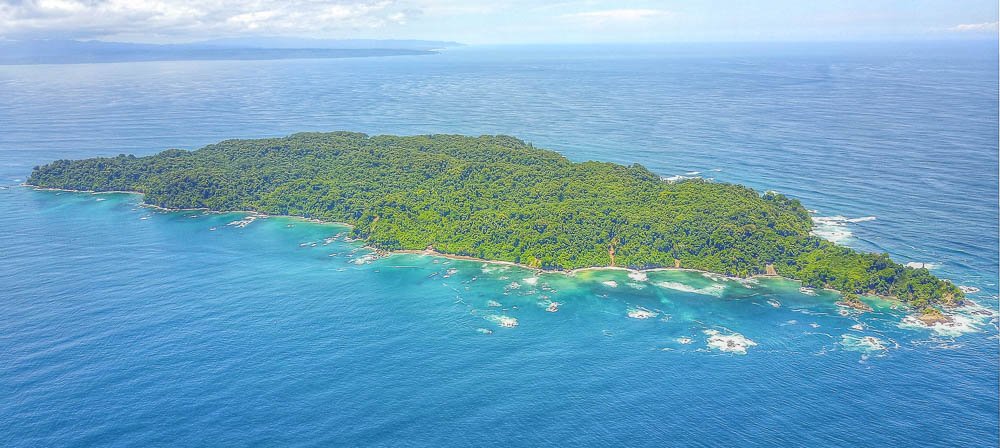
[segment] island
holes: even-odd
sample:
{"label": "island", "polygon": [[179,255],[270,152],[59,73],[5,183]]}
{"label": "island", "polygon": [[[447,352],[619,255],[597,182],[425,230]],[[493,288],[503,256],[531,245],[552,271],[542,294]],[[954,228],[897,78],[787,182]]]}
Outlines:
{"label": "island", "polygon": [[670,182],[637,163],[629,166],[597,161],[577,162],[509,136],[422,135],[418,136],[369,135],[350,132],[301,133],[282,138],[223,141],[194,151],[171,149],[145,158],[128,155],[71,161],[62,159],[34,169],[26,184],[38,187],[83,191],[121,191],[142,193],[146,204],[169,209],[200,209],[294,216],[350,224],[353,237],[380,251],[420,251],[515,263],[542,270],[568,270],[591,267],[621,267],[633,269],[686,268],[734,276],[776,275],[801,281],[804,286],[837,290],[845,294],[847,304],[862,308],[855,295],[878,295],[898,299],[925,316],[939,318],[939,308],[962,304],[964,293],[951,282],[937,278],[926,269],[900,265],[883,253],[865,253],[828,242],[811,234],[813,224],[809,213],[799,201],[775,192],[760,193],[745,186],[695,179]]}

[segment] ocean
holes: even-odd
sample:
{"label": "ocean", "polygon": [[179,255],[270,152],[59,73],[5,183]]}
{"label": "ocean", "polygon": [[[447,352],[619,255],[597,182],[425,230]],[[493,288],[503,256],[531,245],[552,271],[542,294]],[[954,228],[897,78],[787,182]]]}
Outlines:
{"label": "ocean", "polygon": [[[998,338],[998,54],[996,42],[721,44],[461,47],[426,56],[263,61],[206,61],[0,66],[0,446],[891,446],[997,446],[1000,373]],[[573,159],[640,163],[664,177],[700,177],[786,193],[816,212],[818,234],[859,250],[881,251],[979,291],[968,296],[982,307],[963,310],[956,328],[914,326],[897,303],[875,300],[870,314],[841,311],[832,292],[805,293],[787,280],[738,281],[693,272],[541,274],[515,267],[411,254],[371,260],[360,243],[344,240],[344,227],[279,217],[248,220],[240,213],[167,212],[144,208],[138,195],[38,191],[20,186],[34,166],[61,159],[192,149],[221,140],[336,130],[394,134],[510,134]]]}

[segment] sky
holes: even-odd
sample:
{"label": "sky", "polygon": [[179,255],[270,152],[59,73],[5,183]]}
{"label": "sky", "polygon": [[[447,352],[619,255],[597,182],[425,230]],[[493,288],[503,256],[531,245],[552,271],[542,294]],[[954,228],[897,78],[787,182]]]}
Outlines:
{"label": "sky", "polygon": [[457,0],[0,0],[0,39],[94,39],[131,42],[172,43],[231,37],[274,36],[344,39],[419,39],[456,41],[469,44],[641,42],[830,41],[847,40],[998,39],[998,0],[659,0],[614,1],[602,0],[489,0],[485,1]]}

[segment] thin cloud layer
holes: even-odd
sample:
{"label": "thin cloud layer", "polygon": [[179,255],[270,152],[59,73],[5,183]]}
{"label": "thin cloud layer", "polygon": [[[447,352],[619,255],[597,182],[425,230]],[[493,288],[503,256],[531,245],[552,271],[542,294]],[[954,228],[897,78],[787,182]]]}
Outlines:
{"label": "thin cloud layer", "polygon": [[673,13],[669,11],[657,9],[613,9],[608,10],[581,12],[568,14],[564,14],[562,18],[578,20],[585,22],[594,23],[635,22],[655,19],[659,19],[671,17]]}
{"label": "thin cloud layer", "polygon": [[318,33],[323,34],[364,29],[374,29],[406,23],[409,16],[415,13],[390,0],[350,1],[288,0],[258,0],[251,2],[232,0],[209,2],[192,0],[4,0],[0,2],[0,35],[7,37],[62,37],[85,38],[115,36],[146,35],[166,37],[203,37],[240,35],[249,33],[296,34]]}
{"label": "thin cloud layer", "polygon": [[949,31],[960,32],[997,32],[1000,28],[1000,22],[985,22],[987,23],[963,24],[957,25],[949,29]]}
{"label": "thin cloud layer", "polygon": [[179,0],[0,0],[0,39],[93,39],[146,42],[180,42],[231,37],[275,36],[320,38],[403,39],[451,40],[472,43],[621,42],[788,40],[800,41],[899,38],[935,38],[980,39],[997,29],[998,3],[979,0],[882,0],[821,0],[802,2],[779,0],[736,2],[729,0],[706,0],[694,2],[675,0]]}

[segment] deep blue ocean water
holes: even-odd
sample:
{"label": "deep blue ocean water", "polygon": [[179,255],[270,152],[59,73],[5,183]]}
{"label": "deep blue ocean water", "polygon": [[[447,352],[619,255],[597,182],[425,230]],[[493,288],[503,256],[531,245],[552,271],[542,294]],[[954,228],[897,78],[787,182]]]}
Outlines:
{"label": "deep blue ocean water", "polygon": [[[499,446],[586,445],[675,446],[998,446],[998,53],[994,43],[796,44],[534,47],[466,47],[431,56],[321,60],[178,62],[0,67],[0,446]],[[832,293],[802,294],[794,282],[775,280],[744,283],[687,272],[662,272],[635,279],[620,271],[589,272],[570,277],[482,263],[403,255],[367,262],[363,248],[340,237],[343,228],[286,218],[259,219],[240,227],[244,215],[155,211],[141,206],[138,195],[41,192],[18,186],[35,166],[56,159],[195,148],[226,138],[276,136],[315,130],[350,130],[371,133],[508,133],[575,159],[641,163],[664,176],[697,176],[785,192],[816,211],[822,234],[858,249],[886,251],[901,262],[928,263],[938,275],[982,290],[969,296],[994,315],[961,314],[959,328],[930,330],[907,324],[905,310],[877,300],[874,313],[841,315]],[[713,343],[730,337],[748,344],[745,354],[721,351]],[[501,315],[519,320],[516,329],[498,326]],[[647,310],[649,319],[629,318]]]}

